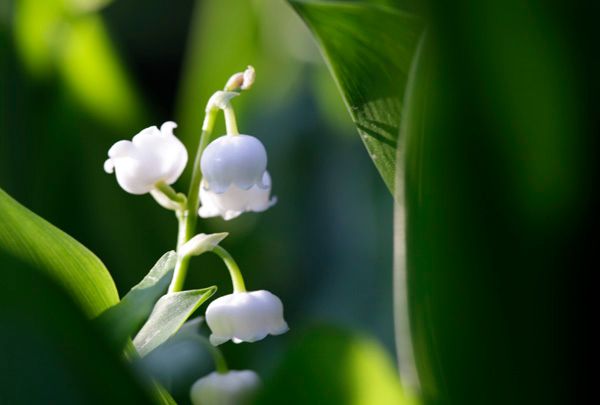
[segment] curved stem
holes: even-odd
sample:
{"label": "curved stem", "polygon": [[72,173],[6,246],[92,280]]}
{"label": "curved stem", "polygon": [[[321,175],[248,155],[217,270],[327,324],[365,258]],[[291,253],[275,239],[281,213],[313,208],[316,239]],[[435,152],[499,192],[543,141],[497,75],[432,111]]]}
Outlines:
{"label": "curved stem", "polygon": [[218,373],[223,374],[227,373],[229,370],[227,363],[221,351],[216,347],[211,344],[204,336],[200,335],[194,335],[207,349],[210,353],[214,363],[215,364],[215,368]]}
{"label": "curved stem", "polygon": [[245,284],[239,267],[231,255],[223,247],[217,246],[211,251],[218,255],[222,259],[226,266],[229,272],[231,279],[234,293],[246,292]]}
{"label": "curved stem", "polygon": [[227,373],[229,370],[225,359],[221,351],[211,344],[207,345],[211,347],[211,355],[212,355],[216,370],[218,373],[223,374]]}
{"label": "curved stem", "polygon": [[166,184],[163,180],[155,184],[155,188],[163,194],[169,199],[177,203],[181,204],[185,203],[186,199],[184,195],[175,191],[171,186]]}

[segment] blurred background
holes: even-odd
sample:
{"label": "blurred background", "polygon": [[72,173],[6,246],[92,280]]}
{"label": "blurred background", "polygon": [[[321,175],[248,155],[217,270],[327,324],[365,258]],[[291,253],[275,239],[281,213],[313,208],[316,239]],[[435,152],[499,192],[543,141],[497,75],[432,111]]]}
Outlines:
{"label": "blurred background", "polygon": [[[268,372],[296,334],[314,324],[341,325],[375,338],[391,354],[393,350],[392,286],[392,198],[368,157],[315,44],[304,24],[284,1],[184,0],[178,1],[104,0],[1,0],[0,5],[0,186],[24,205],[82,242],[105,263],[122,295],[138,282],[163,253],[175,247],[176,221],[172,214],[160,208],[151,197],[127,195],[102,168],[109,148],[116,140],[129,139],[143,128],[173,119],[179,126],[174,133],[184,141],[192,157],[199,134],[205,103],[211,94],[222,87],[229,76],[251,64],[256,68],[257,78],[253,90],[234,101],[241,132],[259,137],[267,148],[277,206],[262,214],[247,214],[229,222],[217,219],[199,221],[199,232],[230,232],[225,245],[240,265],[250,289],[268,289],[282,298],[292,333],[251,345],[224,345],[232,367]],[[218,295],[232,291],[227,273],[217,258],[206,255],[193,261],[186,288],[198,288],[214,284],[219,285]],[[174,188],[187,191],[187,173]],[[196,362],[209,371],[208,360],[196,357]],[[168,369],[161,357],[155,368]],[[216,134],[224,129],[220,118]],[[196,364],[196,378],[203,372]]]}
{"label": "blurred background", "polygon": [[[0,186],[30,209],[81,241],[106,263],[121,295],[138,282],[163,253],[175,247],[176,220],[149,197],[128,195],[101,169],[109,147],[118,139],[128,139],[145,127],[175,119],[178,135],[193,154],[208,96],[222,87],[229,76],[252,64],[258,75],[252,91],[234,100],[241,132],[259,137],[267,147],[277,205],[261,215],[248,214],[229,222],[217,219],[199,221],[199,232],[230,232],[224,246],[236,256],[250,289],[268,289],[283,299],[291,333],[250,345],[224,345],[232,369],[251,368],[268,378],[280,391],[264,403],[275,403],[290,390],[296,403],[322,403],[314,398],[335,398],[337,403],[399,403],[395,370],[392,303],[393,209],[408,216],[395,250],[408,253],[397,262],[406,268],[411,329],[424,404],[570,403],[577,369],[571,362],[581,344],[572,335],[583,327],[576,320],[574,290],[586,251],[596,195],[594,157],[597,146],[597,12],[565,2],[506,0],[500,2],[373,0],[367,3],[399,5],[424,17],[430,25],[414,87],[405,99],[415,106],[403,119],[401,133],[407,140],[404,161],[395,174],[406,187],[397,207],[364,149],[310,32],[284,0],[181,0],[176,2],[131,0],[0,0]],[[205,352],[184,339],[171,342],[139,363],[185,404],[190,382],[212,369]],[[231,292],[227,274],[219,260],[207,255],[193,261],[186,288],[219,285],[218,295]],[[328,30],[335,33],[335,21],[316,13]],[[188,172],[174,187],[186,190]],[[394,17],[403,13],[386,9]]]}

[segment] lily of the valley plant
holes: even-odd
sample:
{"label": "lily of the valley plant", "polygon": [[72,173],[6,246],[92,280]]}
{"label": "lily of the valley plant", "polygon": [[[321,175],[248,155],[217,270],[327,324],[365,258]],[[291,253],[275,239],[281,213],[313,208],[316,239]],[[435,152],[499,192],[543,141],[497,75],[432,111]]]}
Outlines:
{"label": "lily of the valley plant", "polygon": [[[276,199],[271,197],[271,178],[267,170],[267,153],[261,141],[255,137],[239,133],[231,100],[251,87],[255,77],[254,69],[249,67],[243,72],[237,73],[230,78],[223,91],[218,91],[209,99],[193,165],[191,181],[187,195],[174,190],[171,186],[180,177],[188,161],[186,148],[173,132],[177,125],[173,122],[165,122],[160,127],[152,126],[141,131],[130,140],[117,141],[110,149],[104,167],[106,172],[115,173],[118,184],[127,192],[133,194],[149,194],[164,208],[174,211],[179,224],[177,243],[177,261],[167,295],[182,291],[191,258],[211,251],[222,259],[231,277],[233,293],[221,297],[208,304],[205,319],[211,331],[210,344],[217,346],[231,340],[236,343],[258,341],[269,335],[279,335],[289,330],[283,316],[283,305],[278,297],[266,290],[247,291],[241,271],[231,254],[219,244],[227,234],[196,234],[197,217],[221,216],[224,220],[231,220],[246,212],[262,212],[275,204]],[[235,404],[245,402],[260,386],[260,378],[253,371],[229,371],[219,349],[211,346],[216,366],[216,371],[198,380],[191,389],[190,397],[194,404]],[[215,121],[220,110],[224,113],[227,134],[214,138],[212,133]]]}

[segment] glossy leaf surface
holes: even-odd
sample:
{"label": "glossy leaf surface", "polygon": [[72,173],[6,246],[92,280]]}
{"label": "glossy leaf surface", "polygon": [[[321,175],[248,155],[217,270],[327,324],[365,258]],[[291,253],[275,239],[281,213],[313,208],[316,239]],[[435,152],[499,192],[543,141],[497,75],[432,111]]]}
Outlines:
{"label": "glossy leaf surface", "polygon": [[[119,301],[118,294],[112,279],[102,262],[91,252],[76,240],[21,205],[0,188],[0,251],[19,259],[51,277],[61,285],[76,301],[89,316],[93,317]],[[10,268],[1,268],[0,273],[10,272]]]}
{"label": "glossy leaf surface", "polygon": [[142,281],[132,288],[123,298],[119,303],[105,311],[98,317],[97,321],[99,325],[107,334],[116,346],[120,348],[123,347],[128,338],[132,337],[142,326],[151,313],[156,302],[166,291],[172,278],[173,272],[177,259],[177,254],[173,250],[163,255]]}
{"label": "glossy leaf surface", "polygon": [[176,333],[179,329],[198,307],[215,293],[217,287],[210,287],[205,289],[195,290],[191,290],[167,294],[160,298],[156,304],[149,319],[134,339],[134,344],[140,356],[144,356],[150,352]]}
{"label": "glossy leaf surface", "polygon": [[404,91],[414,51],[423,26],[422,21],[413,15],[391,7],[358,2],[289,1],[306,23],[314,35],[317,41],[361,137],[372,159],[389,189],[393,194],[394,187],[396,152]]}

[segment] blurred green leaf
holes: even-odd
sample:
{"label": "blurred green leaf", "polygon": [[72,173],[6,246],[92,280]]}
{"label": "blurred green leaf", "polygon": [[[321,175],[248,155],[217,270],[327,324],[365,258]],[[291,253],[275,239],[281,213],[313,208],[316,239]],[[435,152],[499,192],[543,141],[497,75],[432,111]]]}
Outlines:
{"label": "blurred green leaf", "polygon": [[213,286],[208,288],[196,290],[185,291],[167,294],[160,298],[156,304],[148,320],[134,339],[134,344],[140,356],[144,356],[149,353],[176,333],[179,329],[198,307],[215,293],[217,288]]}
{"label": "blurred green leaf", "polygon": [[568,331],[573,328],[569,282],[574,276],[574,249],[587,234],[590,210],[586,202],[593,176],[587,167],[585,116],[580,109],[588,91],[579,85],[592,77],[578,74],[588,69],[587,61],[573,57],[586,48],[567,27],[563,6],[556,7],[545,1],[522,2],[514,0],[498,2],[471,1],[460,3],[429,2],[432,28],[428,33],[423,62],[417,72],[414,89],[408,93],[402,136],[405,141],[406,262],[411,329],[424,401],[428,403],[459,404],[481,403],[492,404],[523,403],[559,404],[573,402],[568,370],[572,370],[572,341]]}
{"label": "blurred green leaf", "polygon": [[361,137],[372,159],[392,194],[394,189],[396,150],[402,107],[402,101],[412,57],[423,25],[422,21],[413,15],[391,7],[357,2],[334,2],[289,0],[291,4],[309,27],[316,39]]}
{"label": "blurred green leaf", "polygon": [[44,403],[77,404],[110,404],[125,403],[130,404],[153,403],[150,393],[150,387],[144,387],[140,380],[97,332],[87,317],[51,277],[49,272],[40,272],[38,267],[0,251],[0,261],[2,265],[2,293],[0,297],[0,384],[0,404],[40,404]]}
{"label": "blurred green leaf", "polygon": [[392,405],[414,404],[415,402],[404,395],[391,359],[377,342],[369,338],[331,327],[319,327],[312,329],[298,338],[289,351],[284,355],[281,363],[271,378],[267,379],[264,391],[256,403],[265,404],[299,404]]}
{"label": "blurred green leaf", "polygon": [[73,11],[85,13],[86,12],[98,11],[99,10],[106,6],[114,0],[63,0]]}
{"label": "blurred green leaf", "polygon": [[163,255],[141,282],[132,288],[123,298],[119,303],[103,312],[97,319],[100,328],[107,331],[107,335],[118,348],[122,348],[126,343],[128,338],[132,337],[142,326],[151,313],[156,302],[166,291],[169,285],[177,259],[177,252],[171,251]]}
{"label": "blurred green leaf", "polygon": [[[94,317],[119,301],[117,291],[109,273],[101,261],[90,251],[74,239],[21,205],[0,189],[0,250],[13,256],[36,268],[40,272],[48,274],[64,288],[77,302],[89,317]],[[0,270],[3,276],[11,270],[5,267]]]}
{"label": "blurred green leaf", "polygon": [[175,401],[171,395],[168,390],[166,390],[163,386],[159,384],[155,384],[154,388],[154,392],[155,398],[157,402],[163,405],[177,405],[177,402]]}
{"label": "blurred green leaf", "polygon": [[101,121],[109,123],[118,128],[128,129],[132,123],[138,123],[143,120],[144,110],[142,100],[111,42],[109,35],[102,19],[96,15],[87,15],[73,20],[65,29],[61,43],[61,48],[58,54],[58,68],[64,82],[69,90],[81,104],[85,108]]}
{"label": "blurred green leaf", "polygon": [[140,96],[112,43],[103,20],[100,15],[91,11],[108,2],[103,0],[50,0],[46,1],[26,0],[17,0],[15,6],[14,34],[18,50],[27,70],[38,78],[47,78],[56,75],[60,77],[69,93],[88,111],[95,117],[119,129],[128,129],[132,123],[138,124],[144,115],[144,107]]}

